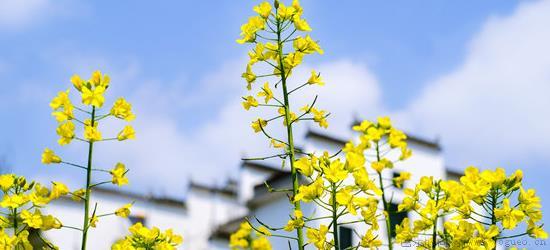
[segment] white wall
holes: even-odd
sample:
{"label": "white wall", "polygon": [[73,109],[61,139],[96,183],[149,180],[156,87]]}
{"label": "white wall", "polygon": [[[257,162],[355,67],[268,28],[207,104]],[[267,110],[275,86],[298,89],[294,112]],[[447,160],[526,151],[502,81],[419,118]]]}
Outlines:
{"label": "white wall", "polygon": [[185,236],[186,240],[185,245],[186,249],[201,250],[210,249],[208,239],[210,235],[218,226],[235,218],[241,217],[247,213],[247,209],[237,202],[235,197],[219,193],[214,193],[203,190],[191,189],[187,196],[186,203],[187,201],[189,213],[188,224],[190,229]]}
{"label": "white wall", "polygon": [[244,204],[254,196],[254,187],[257,185],[262,183],[270,177],[275,171],[270,171],[262,170],[245,165],[240,169],[239,180],[239,187],[238,198],[240,203]]}
{"label": "white wall", "polygon": [[[145,217],[146,222],[146,226],[156,226],[163,230],[171,228],[178,234],[185,235],[192,230],[189,226],[185,209],[171,205],[159,204],[142,200],[137,200],[131,210],[133,215],[140,215]],[[126,235],[128,227],[131,226],[129,219],[113,216],[100,217],[96,228],[90,228],[88,239],[88,249],[110,249],[112,243]],[[65,199],[60,199],[52,202],[45,211],[54,215],[59,218],[64,225],[81,228],[83,221],[83,203]],[[64,228],[59,230],[51,230],[46,233],[46,237],[62,249],[80,249],[81,236],[81,232],[72,229]],[[97,192],[92,194],[92,204],[98,203],[97,214],[103,214],[112,213],[121,206],[132,201],[132,199],[122,196]]]}
{"label": "white wall", "polygon": [[[284,227],[289,219],[289,215],[292,214],[293,209],[293,205],[288,202],[288,198],[285,196],[280,196],[280,197],[264,204],[260,207],[251,212],[251,219],[255,216],[264,223],[273,227]],[[288,240],[282,238],[270,237],[269,239],[272,244],[273,249],[288,249]],[[310,204],[306,203],[302,203],[302,209],[305,215],[309,215],[314,213],[316,211],[316,207]],[[276,234],[284,235],[294,237],[296,237],[295,232],[288,232],[281,230],[276,232]],[[297,249],[296,243],[291,241],[292,249]],[[258,226],[258,223],[254,223]],[[304,233],[305,236],[305,230]]]}

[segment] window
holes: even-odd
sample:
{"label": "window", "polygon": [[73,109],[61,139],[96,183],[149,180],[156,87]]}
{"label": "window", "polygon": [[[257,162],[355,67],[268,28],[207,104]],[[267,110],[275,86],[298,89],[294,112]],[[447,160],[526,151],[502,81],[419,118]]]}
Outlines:
{"label": "window", "polygon": [[348,248],[352,246],[352,229],[348,227],[340,226],[339,229],[339,241],[340,249],[344,249]]}
{"label": "window", "polygon": [[131,215],[129,216],[128,217],[128,218],[130,221],[132,225],[133,225],[139,222],[144,225],[145,225],[145,217],[141,215]]}
{"label": "window", "polygon": [[49,245],[43,240],[45,239],[47,240],[40,229],[28,228],[27,230],[29,233],[28,240],[32,246],[32,249],[49,249],[51,248],[47,246]]}
{"label": "window", "polygon": [[397,212],[398,208],[398,204],[392,203],[390,203],[389,206],[389,211],[392,211],[392,213],[390,213],[390,217],[391,221],[390,227],[392,228],[391,235],[393,237],[397,236],[396,235],[395,228],[396,225],[401,224],[401,223],[404,219],[408,217],[407,212],[405,211],[401,212]]}
{"label": "window", "polygon": [[[400,172],[394,171],[393,170],[393,174],[392,178],[393,177],[392,179],[393,181],[393,178],[396,178],[400,176],[401,174]],[[394,187],[399,189],[403,189],[403,187],[404,186],[398,187],[394,184],[396,183],[392,181],[392,182]]]}
{"label": "window", "polygon": [[393,178],[399,177],[400,175],[400,173],[395,171],[393,173]]}

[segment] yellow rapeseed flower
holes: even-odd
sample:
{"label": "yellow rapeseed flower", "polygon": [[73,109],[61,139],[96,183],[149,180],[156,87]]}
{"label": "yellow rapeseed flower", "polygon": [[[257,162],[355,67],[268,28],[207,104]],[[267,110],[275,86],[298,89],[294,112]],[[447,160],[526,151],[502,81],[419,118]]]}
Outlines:
{"label": "yellow rapeseed flower", "polygon": [[245,110],[249,110],[252,107],[257,107],[258,105],[258,101],[252,96],[246,96],[248,97],[243,97],[244,101],[243,100],[242,105]]}
{"label": "yellow rapeseed flower", "polygon": [[289,20],[293,17],[296,12],[296,9],[292,6],[285,6],[283,3],[279,2],[279,5],[277,11],[277,19],[281,20],[281,21],[285,20]]}
{"label": "yellow rapeseed flower", "polygon": [[329,231],[327,226],[322,224],[319,229],[312,228],[308,228],[306,232],[306,236],[308,237],[308,241],[309,243],[313,243],[317,249],[327,249],[326,244],[327,238],[326,240],[326,235]]}
{"label": "yellow rapeseed flower", "polygon": [[38,229],[42,227],[42,223],[43,223],[42,219],[42,215],[40,211],[40,210],[37,209],[33,212],[35,213],[32,213],[27,210],[23,210],[20,215],[20,216],[23,221],[23,223],[27,224],[29,227]]}
{"label": "yellow rapeseed flower", "polygon": [[298,192],[294,198],[294,201],[300,201],[309,202],[313,200],[322,196],[324,192],[324,182],[322,178],[318,177],[314,182],[308,185],[303,185],[299,187]]}
{"label": "yellow rapeseed flower", "polygon": [[44,164],[56,164],[62,162],[62,159],[54,153],[55,152],[49,149],[50,148],[45,148],[42,154],[42,157],[41,162]]}
{"label": "yellow rapeseed flower", "polygon": [[303,213],[299,210],[294,210],[294,217],[291,217],[291,218],[283,228],[284,230],[289,232],[299,228],[301,228],[304,226]]}
{"label": "yellow rapeseed flower", "polygon": [[132,121],[135,117],[135,116],[132,112],[132,108],[131,104],[127,102],[124,98],[120,97],[122,98],[117,99],[113,105],[113,106],[110,111],[110,114],[120,119],[123,119],[127,121]]}
{"label": "yellow rapeseed flower", "polygon": [[283,148],[287,145],[286,144],[278,141],[274,139],[271,139],[270,141],[270,145],[275,148]]}
{"label": "yellow rapeseed flower", "polygon": [[258,16],[254,16],[249,18],[247,23],[243,24],[241,27],[241,35],[240,33],[241,38],[237,40],[237,43],[241,44],[245,43],[254,42],[256,38],[256,33],[261,30],[265,29],[266,24],[266,20],[262,17]]}
{"label": "yellow rapeseed flower", "polygon": [[525,215],[521,210],[510,207],[510,201],[508,198],[504,198],[502,203],[502,207],[494,209],[494,213],[496,218],[502,221],[502,224],[504,228],[509,229],[514,229],[517,225],[517,224],[521,222],[525,216]]}
{"label": "yellow rapeseed flower", "polygon": [[0,188],[5,192],[6,192],[14,185],[15,181],[15,175],[13,174],[2,174],[4,175],[0,175]]}
{"label": "yellow rapeseed flower", "polygon": [[99,220],[99,218],[95,215],[93,215],[90,219],[89,223],[90,227],[96,228],[97,224]]}
{"label": "yellow rapeseed flower", "polygon": [[263,87],[261,91],[257,94],[259,98],[260,97],[264,97],[264,101],[266,105],[273,97],[273,93],[269,86],[269,84],[270,83],[266,82]]}
{"label": "yellow rapeseed flower", "polygon": [[92,86],[99,87],[103,87],[104,89],[108,88],[110,82],[110,78],[108,75],[100,73],[102,72],[98,70],[97,70],[93,72],[91,77],[89,80],[90,83],[94,85]]}
{"label": "yellow rapeseed flower", "polygon": [[112,176],[112,183],[117,185],[120,186],[128,184],[128,180],[126,176],[127,171],[125,165],[121,163],[117,163],[115,167],[110,172],[110,173]]}
{"label": "yellow rapeseed flower", "polygon": [[247,89],[250,90],[251,90],[251,84],[256,80],[256,76],[252,70],[250,64],[248,64],[246,68],[246,71],[241,75],[247,82]]}
{"label": "yellow rapeseed flower", "polygon": [[361,244],[360,242],[361,247],[368,248],[371,250],[378,249],[381,245],[382,247],[382,242],[377,235],[374,235],[372,229],[369,229],[361,239]]}
{"label": "yellow rapeseed flower", "polygon": [[288,53],[288,55],[284,57],[284,62],[286,66],[289,66],[289,68],[287,69],[291,69],[297,66],[302,63],[303,57],[304,54],[300,52],[290,52],[292,53]]}
{"label": "yellow rapeseed flower", "polygon": [[324,52],[316,41],[314,41],[308,34],[305,38],[300,36],[296,37],[294,41],[293,42],[293,46],[295,50],[306,54],[310,54],[316,52],[320,54],[323,54]]}
{"label": "yellow rapeseed flower", "polygon": [[267,238],[265,237],[259,237],[259,238],[252,240],[251,249],[254,250],[272,250],[272,248],[271,244]]}
{"label": "yellow rapeseed flower", "polygon": [[59,144],[63,146],[69,144],[75,136],[75,126],[73,122],[71,121],[66,121],[58,126],[56,130],[56,132],[60,137],[58,141]]}
{"label": "yellow rapeseed flower", "polygon": [[50,194],[50,199],[56,199],[69,193],[69,189],[68,188],[64,183],[58,182],[53,182],[53,186],[52,190]]}
{"label": "yellow rapeseed flower", "polygon": [[6,208],[10,208],[15,209],[13,208],[18,208],[23,205],[29,201],[29,197],[27,195],[21,194],[15,194],[11,195],[5,195],[0,203],[0,206]]}
{"label": "yellow rapeseed flower", "polygon": [[262,2],[262,3],[256,6],[254,6],[253,10],[259,14],[262,17],[266,19],[270,16],[272,8],[271,4],[267,2]]}
{"label": "yellow rapeseed flower", "polygon": [[262,130],[263,127],[264,129],[267,125],[268,124],[267,121],[260,118],[259,118],[255,121],[253,121],[251,126],[253,129],[255,133],[261,132]]}
{"label": "yellow rapeseed flower", "polygon": [[310,26],[307,22],[307,21],[303,19],[298,17],[299,16],[295,16],[293,19],[293,22],[296,29],[300,31],[304,31],[307,32],[312,31],[312,30]]}
{"label": "yellow rapeseed flower", "polygon": [[263,43],[258,42],[253,50],[248,52],[249,57],[250,59],[248,65],[252,65],[259,61],[263,61],[269,58],[267,55],[269,54],[264,54],[264,50],[265,46]]}
{"label": "yellow rapeseed flower", "polygon": [[133,204],[131,203],[127,203],[129,204],[126,204],[115,211],[115,215],[121,217],[125,218],[129,216],[130,214],[130,208],[131,208]]}
{"label": "yellow rapeseed flower", "polygon": [[72,76],[70,80],[73,85],[78,91],[82,91],[83,86],[87,83],[78,75],[76,74]]}
{"label": "yellow rapeseed flower", "polygon": [[534,221],[530,220],[529,219],[528,224],[527,232],[531,237],[541,239],[546,239],[548,238],[548,234],[542,228],[542,226],[537,226]]}
{"label": "yellow rapeseed flower", "polygon": [[102,140],[102,136],[101,133],[97,127],[97,122],[93,125],[95,126],[85,125],[84,134],[84,138],[90,141],[100,141]]}
{"label": "yellow rapeseed flower", "polygon": [[96,88],[90,89],[86,87],[82,87],[82,103],[86,105],[90,105],[94,106],[98,108],[102,107],[103,104],[105,100],[104,96],[105,88],[106,87],[101,86],[97,86]]}
{"label": "yellow rapeseed flower", "polygon": [[117,140],[121,141],[129,139],[135,139],[135,131],[132,126],[128,125],[126,125],[123,129],[123,130],[119,132],[117,136]]}
{"label": "yellow rapeseed flower", "polygon": [[60,229],[62,226],[62,224],[58,219],[51,215],[44,215],[46,216],[42,216],[42,225],[40,229],[43,231],[46,231],[52,229]]}
{"label": "yellow rapeseed flower", "polygon": [[399,176],[394,178],[393,177],[393,182],[396,187],[398,188],[402,188],[405,181],[410,179],[411,178],[411,174],[410,172],[402,171]]}
{"label": "yellow rapeseed flower", "polygon": [[344,164],[339,160],[341,159],[337,159],[333,161],[332,161],[329,166],[324,169],[325,177],[329,182],[335,183],[343,180],[347,177],[348,173],[346,169],[344,168]]}
{"label": "yellow rapeseed flower", "polygon": [[59,92],[57,96],[53,98],[49,105],[54,110],[56,110],[70,103],[69,92],[69,90],[65,90],[67,91],[63,91]]}
{"label": "yellow rapeseed flower", "polygon": [[311,85],[313,84],[317,84],[321,86],[323,86],[325,84],[321,77],[320,78],[320,74],[313,70],[312,70],[310,78],[308,79],[307,83]]}
{"label": "yellow rapeseed flower", "polygon": [[86,189],[82,188],[83,189],[79,189],[73,192],[72,193],[71,199],[75,201],[81,201],[84,197],[86,193]]}
{"label": "yellow rapeseed flower", "polygon": [[34,190],[30,193],[29,198],[35,206],[43,206],[47,204],[51,201],[50,194],[50,190],[46,187],[38,183],[34,185]]}
{"label": "yellow rapeseed flower", "polygon": [[294,166],[299,172],[305,176],[311,176],[313,173],[313,168],[311,160],[309,157],[302,157],[294,162]]}

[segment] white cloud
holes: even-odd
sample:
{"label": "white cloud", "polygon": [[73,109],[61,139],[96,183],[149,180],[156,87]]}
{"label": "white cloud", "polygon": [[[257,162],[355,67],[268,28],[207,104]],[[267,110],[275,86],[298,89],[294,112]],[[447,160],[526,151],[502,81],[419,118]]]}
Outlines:
{"label": "white cloud", "polygon": [[[180,192],[187,177],[209,182],[222,181],[226,176],[234,175],[242,155],[253,156],[269,154],[268,140],[259,134],[254,134],[249,123],[258,116],[270,117],[262,110],[243,111],[240,96],[249,95],[244,87],[245,83],[239,76],[245,62],[241,59],[226,64],[200,81],[197,89],[190,91],[181,88],[182,83],[166,84],[129,77],[119,87],[129,90],[127,83],[133,83],[132,90],[126,96],[134,103],[138,117],[135,123],[138,139],[130,142],[105,146],[97,151],[98,155],[109,155],[100,161],[106,164],[123,159],[131,169],[131,177],[135,183],[140,183],[141,188],[161,186],[167,192]],[[364,65],[345,60],[317,65],[306,65],[296,72],[292,78],[307,80],[310,73],[309,69],[314,68],[321,72],[327,84],[323,87],[314,86],[308,87],[315,90],[298,91],[293,96],[295,103],[305,104],[313,100],[313,93],[319,93],[318,107],[334,113],[330,118],[330,131],[347,132],[353,116],[353,110],[372,111],[378,109],[379,91],[376,80]],[[184,129],[183,123],[192,123],[196,116],[204,115],[196,112],[210,112],[200,125],[192,129]],[[272,135],[283,136],[282,120],[277,120],[267,127]],[[296,138],[300,141],[305,127],[317,125],[301,123],[297,129]],[[302,105],[293,105],[296,111]],[[213,108],[203,107],[206,105],[216,106]],[[227,100],[221,102],[215,99]]]}
{"label": "white cloud", "polygon": [[[550,1],[524,4],[511,16],[491,18],[471,42],[463,64],[452,72],[428,83],[426,89],[405,109],[394,112],[398,125],[421,135],[441,134],[450,164],[462,166],[468,163],[480,163],[495,164],[501,162],[521,161],[527,163],[531,157],[548,158],[544,153],[550,151],[550,117],[547,109],[550,105],[550,50],[550,31],[545,26],[550,20]],[[242,110],[240,96],[246,95],[245,84],[239,76],[245,65],[244,59],[227,62],[215,71],[201,79],[191,89],[185,74],[168,84],[145,78],[137,62],[122,70],[104,70],[114,77],[111,97],[124,96],[134,103],[138,117],[134,123],[138,134],[137,140],[98,147],[99,163],[112,164],[117,161],[124,161],[131,170],[131,179],[141,190],[161,186],[168,192],[179,194],[188,176],[205,181],[218,181],[235,171],[241,155],[253,156],[266,153],[268,143],[262,136],[252,133],[249,122],[260,114],[258,110],[246,112]],[[311,87],[300,95],[293,96],[293,103],[307,104],[313,97],[313,93],[319,93],[318,107],[331,111],[329,133],[347,134],[350,123],[355,114],[372,117],[387,112],[383,107],[380,87],[375,77],[363,63],[343,59],[317,65],[305,65],[293,74],[293,78],[303,82],[308,78],[311,69],[319,70],[327,83],[325,87]],[[89,71],[96,65],[104,65],[108,60],[96,59],[92,65],[78,65],[77,72]],[[309,125],[301,124],[296,137],[301,138],[300,132]],[[268,127],[280,127],[273,134],[282,135],[281,125]],[[293,105],[296,110],[301,105]]]}
{"label": "white cloud", "polygon": [[485,167],[492,167],[496,164],[521,162],[527,165],[535,159],[550,160],[548,153],[550,149],[550,77],[550,30],[547,26],[550,21],[550,1],[523,3],[511,16],[490,18],[471,42],[468,52],[462,65],[452,72],[429,83],[421,95],[407,108],[399,112],[399,120],[405,123],[413,131],[425,134],[436,134],[441,135],[451,163],[463,166],[467,164],[489,164]]}
{"label": "white cloud", "polygon": [[58,15],[69,16],[74,15],[78,12],[80,16],[84,13],[83,4],[72,1],[56,0],[55,1],[49,0],[0,0],[0,30],[19,30],[44,21],[45,18],[47,18]]}
{"label": "white cloud", "polygon": [[[511,16],[490,18],[480,31],[472,40],[463,64],[450,73],[426,84],[426,89],[405,109],[393,112],[398,124],[410,131],[426,136],[441,135],[450,165],[464,166],[471,163],[484,163],[487,168],[503,162],[511,163],[522,162],[529,165],[531,158],[549,157],[544,154],[550,150],[550,117],[547,109],[550,105],[550,33],[545,24],[550,23],[550,1],[523,4]],[[251,120],[257,117],[258,111],[245,112],[241,106],[239,97],[248,94],[244,90],[244,82],[239,76],[244,64],[242,59],[228,63],[200,81],[197,89],[191,91],[181,88],[181,82],[160,85],[155,82],[136,86],[136,90],[129,98],[135,101],[139,116],[143,118],[136,123],[139,138],[121,154],[130,159],[134,177],[138,183],[152,183],[151,187],[161,183],[167,187],[183,186],[182,182],[187,176],[208,181],[220,180],[235,170],[241,156],[246,152],[247,156],[266,154],[267,142],[261,135],[253,134],[249,126]],[[387,113],[382,104],[379,84],[374,76],[364,64],[347,60],[340,60],[316,65],[305,65],[293,74],[294,79],[306,80],[310,69],[320,70],[327,83],[325,87],[313,87],[294,97],[295,109],[313,99],[313,93],[319,93],[318,107],[331,111],[329,133],[347,135],[348,127],[355,114],[372,116]],[[187,132],[181,122],[194,122],[194,117],[204,115],[195,110],[208,113],[209,118],[200,122],[196,129]],[[301,124],[296,137],[301,138],[300,134],[307,125]],[[274,130],[273,134],[282,136],[282,130]],[[210,103],[214,108],[200,107]]]}
{"label": "white cloud", "polygon": [[48,0],[0,0],[0,27],[19,27],[24,26],[28,24],[38,17],[43,15],[44,11],[48,12],[49,4],[50,4]]}

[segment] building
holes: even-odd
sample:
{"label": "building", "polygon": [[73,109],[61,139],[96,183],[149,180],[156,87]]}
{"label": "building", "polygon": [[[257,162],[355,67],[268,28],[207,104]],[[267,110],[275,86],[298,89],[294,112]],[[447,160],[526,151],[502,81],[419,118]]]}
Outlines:
{"label": "building", "polygon": [[[91,230],[89,241],[89,249],[109,249],[111,244],[125,235],[129,226],[138,221],[142,221],[147,226],[156,226],[162,229],[171,228],[184,236],[184,244],[181,249],[203,250],[210,249],[228,249],[229,235],[237,229],[245,217],[257,218],[270,225],[282,226],[286,223],[291,206],[285,193],[270,193],[264,184],[267,183],[274,188],[290,186],[289,170],[276,165],[262,162],[242,162],[236,178],[227,180],[222,186],[212,186],[190,181],[185,199],[181,200],[165,197],[144,196],[105,189],[97,189],[92,196],[101,206],[99,213],[110,213],[125,203],[136,201],[129,219],[111,216],[99,218],[101,230]],[[420,176],[428,175],[443,179],[456,178],[457,174],[446,170],[440,145],[436,142],[409,136],[408,143],[414,155],[404,163],[395,165],[392,173],[387,172],[389,179],[401,171],[412,172],[413,179],[405,183],[406,187],[416,182]],[[346,140],[310,129],[305,135],[301,148],[308,152],[319,152],[323,151],[336,152],[344,146]],[[54,201],[49,207],[62,221],[81,222],[82,205],[69,199]],[[58,245],[61,249],[79,249],[81,235],[79,231],[65,230],[48,232],[47,238]],[[350,227],[342,227],[340,231],[341,239],[352,244],[360,240],[351,233],[354,229],[364,229],[358,224]],[[272,242],[274,249],[288,249],[288,242],[274,238]],[[302,206],[307,215],[321,210],[313,204],[307,203]],[[392,204],[397,207],[403,195],[400,189],[396,189]],[[414,218],[413,214],[404,214],[396,216],[393,221],[398,222],[406,216]],[[77,225],[68,225],[79,227],[81,223]]]}
{"label": "building", "polygon": [[[276,227],[282,227],[286,222],[292,207],[288,200],[287,194],[280,192],[270,192],[264,183],[276,189],[291,187],[290,174],[286,169],[256,162],[244,162],[240,171],[240,181],[238,199],[241,204],[246,207],[248,213],[240,218],[233,219],[215,229],[210,237],[211,249],[227,249],[228,239],[229,234],[237,229],[246,216],[252,220],[257,218],[266,224]],[[396,164],[392,171],[385,171],[385,178],[391,179],[402,171],[412,172],[412,179],[404,184],[405,187],[411,187],[418,181],[421,176],[432,176],[437,179],[457,178],[459,176],[457,172],[447,170],[445,166],[441,148],[437,142],[425,140],[414,136],[409,136],[408,141],[409,146],[413,151],[413,156],[403,163]],[[325,133],[309,130],[305,136],[303,148],[307,152],[319,152],[326,151],[334,153],[340,150],[347,141]],[[354,236],[353,230],[362,232],[368,229],[365,224],[359,223],[346,226],[342,226],[339,231],[341,244],[357,244],[359,237]],[[314,214],[320,217],[328,215],[325,210],[321,209],[314,203],[301,203],[304,214]],[[391,205],[397,207],[404,195],[401,189],[394,188],[389,193],[393,192]],[[269,238],[275,249],[287,249],[289,241],[279,238]],[[416,213],[403,213],[394,215],[392,222],[398,225],[406,216],[416,220]],[[382,222],[379,236],[386,237],[384,226]],[[318,220],[317,224],[326,223],[326,221]],[[277,231],[278,234],[285,234],[286,232]]]}
{"label": "building", "polygon": [[[131,210],[131,215],[127,218],[122,218],[114,216],[99,217],[98,229],[90,228],[88,236],[88,249],[110,249],[112,244],[128,233],[128,227],[135,223],[140,222],[149,226],[153,225],[162,229],[173,228],[176,233],[185,234],[185,230],[189,222],[187,203],[183,201],[166,197],[161,197],[145,196],[111,189],[95,188],[92,197],[92,204],[97,203],[98,205],[96,213],[98,215],[112,213],[117,209],[126,203],[135,202]],[[53,201],[45,209],[47,213],[55,214],[65,225],[78,228],[82,227],[83,203],[75,201],[68,197],[65,197],[60,199]],[[82,236],[81,231],[66,228],[59,230],[53,230],[47,231],[45,235],[48,240],[57,245],[59,249],[74,250],[80,249],[81,238]]]}

